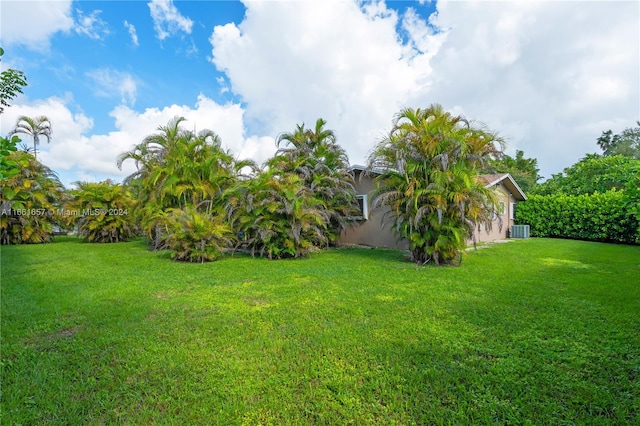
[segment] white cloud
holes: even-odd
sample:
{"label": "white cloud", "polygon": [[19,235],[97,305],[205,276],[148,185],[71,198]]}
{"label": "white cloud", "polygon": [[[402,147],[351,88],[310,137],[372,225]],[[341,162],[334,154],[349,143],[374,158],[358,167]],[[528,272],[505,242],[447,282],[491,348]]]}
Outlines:
{"label": "white cloud", "polygon": [[73,30],[78,34],[83,35],[93,40],[103,40],[110,32],[107,23],[98,16],[103,12],[99,10],[95,10],[88,15],[84,15],[81,9],[76,9],[76,23]]}
{"label": "white cloud", "polygon": [[107,68],[102,68],[87,72],[86,75],[91,79],[93,83],[92,87],[95,94],[100,97],[111,98],[119,95],[121,103],[135,104],[136,99],[137,87],[134,77],[129,73]]}
{"label": "white cloud", "polygon": [[538,158],[543,174],[547,177],[574,163],[588,152],[598,152],[596,140],[602,131],[613,127],[609,123],[620,123],[612,129],[618,131],[633,125],[640,113],[640,76],[638,3],[617,2],[614,8],[606,2],[502,2],[495,3],[439,2],[435,24],[450,29],[441,50],[431,63],[433,70],[433,88],[422,100],[435,99],[449,107],[459,106],[468,117],[481,120],[510,139],[510,152],[523,148],[527,156]]}
{"label": "white cloud", "polygon": [[159,40],[163,40],[180,32],[190,34],[192,29],[193,21],[180,13],[174,4],[172,0],[151,0],[148,4],[153,21],[156,34]]}
{"label": "white cloud", "polygon": [[0,0],[0,5],[2,12],[0,16],[0,25],[2,29],[2,42],[6,47],[14,44],[23,45],[33,50],[46,51],[49,47],[51,37],[58,32],[68,33],[72,31],[95,40],[102,40],[109,32],[108,24],[99,17],[101,11],[95,10],[87,15],[77,8],[75,21],[72,12],[72,1],[68,0],[53,1],[41,0],[20,1],[12,0]]}
{"label": "white cloud", "polygon": [[157,108],[149,108],[140,113],[125,106],[117,106],[110,115],[115,119],[115,127],[128,134],[137,136],[131,146],[137,143],[147,135],[155,132],[158,126],[164,125],[175,116],[183,116],[188,120],[183,123],[183,127],[199,131],[206,128],[214,131],[220,136],[223,148],[230,150],[233,155],[239,158],[251,158],[262,163],[276,151],[273,137],[245,136],[244,111],[240,105],[231,103],[220,105],[213,100],[201,94],[198,98],[194,107],[183,105],[172,105],[161,109]]}
{"label": "white cloud", "polygon": [[12,44],[22,45],[35,50],[45,51],[49,46],[49,40],[52,35],[60,31],[66,32],[72,29],[74,25],[72,15],[71,0],[50,1],[46,0],[33,1],[0,0],[0,26],[2,30],[2,42],[5,49]]}
{"label": "white cloud", "polygon": [[[104,159],[100,154],[106,147],[92,144],[85,135],[93,128],[93,120],[81,113],[75,114],[69,109],[68,105],[73,100],[53,97],[45,100],[30,102],[15,103],[0,116],[0,123],[4,134],[13,128],[19,116],[25,115],[33,117],[43,115],[48,117],[52,125],[52,137],[49,144],[43,139],[38,148],[38,159],[60,174],[75,167],[93,173],[100,173],[108,169]],[[19,135],[25,145],[32,146],[32,142],[28,136]]]}
{"label": "white cloud", "polygon": [[[89,73],[99,94],[119,97],[122,104],[111,112],[115,131],[91,136],[92,118],[71,112],[71,101],[52,98],[31,104],[21,96],[0,118],[3,130],[12,128],[18,115],[49,115],[55,132],[51,145],[42,145],[42,159],[68,182],[90,176],[120,178],[132,172],[133,164],[127,164],[121,173],[114,164],[117,157],[177,114],[188,118],[186,125],[212,129],[221,135],[224,146],[242,158],[253,158],[261,162],[275,152],[274,138],[279,132],[292,131],[299,122],[311,127],[319,116],[326,119],[354,163],[363,163],[374,143],[389,127],[393,116],[402,106],[423,107],[436,101],[449,110],[483,121],[510,140],[509,153],[522,148],[527,156],[538,158],[544,175],[559,172],[589,152],[597,152],[596,139],[604,129],[619,131],[634,124],[640,115],[639,3],[619,1],[614,7],[600,2],[437,2],[438,13],[426,21],[413,11],[398,14],[380,1],[360,5],[344,1],[311,2],[282,1],[274,2],[247,2],[244,21],[215,27],[211,35],[212,63],[227,76],[217,79],[221,91],[230,90],[242,99],[242,104],[219,104],[201,94],[194,106],[172,105],[138,111],[133,110],[138,85],[132,74],[108,68]],[[2,0],[2,41],[43,47],[54,32],[72,30],[70,2],[13,2]],[[180,14],[172,2],[149,2],[159,39],[181,32],[190,34],[192,22]],[[41,26],[28,29],[12,25],[35,7],[49,8],[37,17]],[[57,10],[58,21],[46,20]],[[420,2],[412,6],[420,11]]]}
{"label": "white cloud", "polygon": [[139,46],[139,42],[137,34],[136,27],[132,24],[125,20],[124,23],[125,28],[127,28],[133,44],[135,47]]}
{"label": "white cloud", "polygon": [[220,76],[218,77],[216,77],[216,81],[218,84],[220,88],[219,91],[220,94],[222,94],[230,92],[230,89],[224,77]]}
{"label": "white cloud", "polygon": [[614,8],[604,2],[437,2],[438,11],[427,22],[411,9],[399,15],[380,1],[363,5],[341,1],[313,2],[247,2],[244,21],[215,27],[211,37],[212,63],[226,74],[231,90],[246,102],[246,122],[261,135],[293,130],[296,123],[312,125],[317,117],[325,118],[354,163],[362,163],[378,137],[388,129],[393,115],[403,106],[423,107],[435,102],[486,123],[511,141],[507,153],[523,148],[525,155],[538,158],[544,175],[558,172],[589,152],[597,151],[595,140],[606,127],[596,128],[594,123],[625,123],[631,127],[639,115],[639,5],[635,2],[617,2]]}
{"label": "white cloud", "polygon": [[[227,75],[232,91],[241,96],[247,105],[247,121],[253,129],[261,129],[262,135],[294,130],[296,124],[302,122],[311,127],[317,118],[322,117],[328,121],[327,127],[335,130],[339,141],[348,151],[352,162],[362,163],[373,143],[389,125],[393,115],[413,97],[414,93],[426,90],[430,71],[426,59],[434,53],[428,40],[419,41],[427,52],[419,52],[399,43],[396,31],[399,16],[382,2],[369,3],[362,10],[356,3],[341,1],[317,2],[246,2],[245,20],[238,25],[230,24],[215,27],[210,40],[212,47],[212,62]],[[440,38],[440,35],[425,34],[425,38]]]}
{"label": "white cloud", "polygon": [[[213,130],[221,137],[223,148],[228,149],[238,158],[252,158],[262,162],[271,156],[275,151],[275,143],[273,137],[245,136],[242,108],[237,104],[229,104],[221,105],[201,94],[193,107],[174,105],[162,108],[151,108],[138,112],[125,105],[118,106],[110,114],[114,121],[115,130],[104,134],[90,134],[94,120],[83,114],[74,114],[69,107],[73,99],[51,98],[33,103],[25,102],[15,104],[0,116],[0,127],[4,133],[12,129],[19,115],[37,116],[42,115],[49,117],[52,124],[53,132],[51,143],[41,143],[37,157],[45,164],[57,172],[65,185],[79,180],[86,181],[95,181],[109,178],[119,181],[136,170],[133,162],[125,162],[122,171],[116,167],[116,159],[120,154],[129,150],[148,135],[156,132],[158,127],[166,124],[175,116],[184,116],[188,121],[182,125],[186,128],[195,127],[198,131],[205,128]],[[25,142],[29,147],[32,142],[25,137]]]}

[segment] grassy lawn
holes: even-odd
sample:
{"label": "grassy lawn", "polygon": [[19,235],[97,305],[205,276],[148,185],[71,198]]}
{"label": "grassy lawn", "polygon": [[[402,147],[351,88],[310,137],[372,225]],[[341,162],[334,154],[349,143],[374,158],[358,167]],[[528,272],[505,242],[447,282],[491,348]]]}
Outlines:
{"label": "grassy lawn", "polygon": [[148,252],[141,241],[108,245],[90,245],[66,237],[53,244],[1,247],[1,406],[2,424],[367,424],[640,424],[640,247],[558,240],[534,239],[501,244],[469,253],[460,268],[417,267],[403,260],[402,252],[389,250],[343,249],[319,253],[306,260],[270,261],[239,256],[208,264],[180,264],[169,261],[165,254]]}

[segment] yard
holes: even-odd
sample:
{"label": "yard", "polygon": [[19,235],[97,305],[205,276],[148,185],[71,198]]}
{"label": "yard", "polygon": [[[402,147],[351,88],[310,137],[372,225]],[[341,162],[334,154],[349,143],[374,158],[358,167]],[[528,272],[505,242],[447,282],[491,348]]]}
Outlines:
{"label": "yard", "polygon": [[548,239],[521,240],[469,252],[461,267],[417,267],[394,250],[342,249],[313,254],[309,259],[277,261],[238,256],[207,264],[183,264],[170,261],[165,253],[149,252],[142,241],[102,245],[83,243],[68,237],[47,245],[2,246],[1,258],[1,414],[3,424],[371,424],[640,424],[640,247]]}

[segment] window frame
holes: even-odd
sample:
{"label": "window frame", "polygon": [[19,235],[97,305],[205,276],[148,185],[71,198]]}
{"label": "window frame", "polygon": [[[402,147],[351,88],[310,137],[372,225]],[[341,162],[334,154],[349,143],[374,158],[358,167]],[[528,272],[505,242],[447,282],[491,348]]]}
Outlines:
{"label": "window frame", "polygon": [[[357,194],[356,196],[358,203],[358,205],[361,211],[361,216],[364,220],[368,220],[369,218],[368,194]],[[362,201],[362,204],[359,203]]]}

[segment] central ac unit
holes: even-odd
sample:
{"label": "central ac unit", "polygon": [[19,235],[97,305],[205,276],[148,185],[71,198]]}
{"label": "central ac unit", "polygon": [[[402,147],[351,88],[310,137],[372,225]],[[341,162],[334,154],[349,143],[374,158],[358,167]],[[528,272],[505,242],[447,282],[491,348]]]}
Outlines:
{"label": "central ac unit", "polygon": [[530,234],[530,226],[528,225],[513,225],[511,228],[511,238],[515,238],[524,239],[529,238]]}

